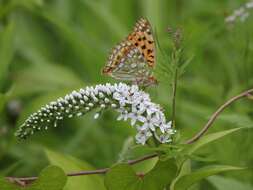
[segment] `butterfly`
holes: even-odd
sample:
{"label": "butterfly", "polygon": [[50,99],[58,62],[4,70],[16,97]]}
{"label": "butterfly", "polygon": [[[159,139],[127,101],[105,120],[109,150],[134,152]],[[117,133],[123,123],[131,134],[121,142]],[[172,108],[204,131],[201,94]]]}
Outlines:
{"label": "butterfly", "polygon": [[116,79],[120,80],[129,81],[133,83],[133,84],[137,84],[141,86],[147,86],[158,83],[156,79],[153,75],[152,72],[155,65],[155,43],[152,31],[152,27],[147,19],[141,18],[136,23],[133,32],[130,33],[126,39],[125,39],[114,48],[108,58],[108,61],[102,71],[103,74],[108,75]]}

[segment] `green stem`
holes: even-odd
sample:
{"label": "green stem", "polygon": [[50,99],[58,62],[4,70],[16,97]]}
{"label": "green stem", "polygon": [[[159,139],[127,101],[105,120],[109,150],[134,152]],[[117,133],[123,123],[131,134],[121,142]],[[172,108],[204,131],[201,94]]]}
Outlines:
{"label": "green stem", "polygon": [[[172,97],[172,127],[175,128],[176,112],[176,100],[177,86],[178,70],[177,64],[176,66],[175,69],[175,71],[172,89],[173,92]],[[178,63],[174,63],[176,64]]]}

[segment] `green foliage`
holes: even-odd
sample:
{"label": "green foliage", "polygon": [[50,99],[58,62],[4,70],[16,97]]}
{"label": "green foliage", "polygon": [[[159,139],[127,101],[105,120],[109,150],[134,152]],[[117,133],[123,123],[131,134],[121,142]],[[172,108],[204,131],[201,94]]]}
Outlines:
{"label": "green foliage", "polygon": [[[66,173],[74,172],[75,171],[90,170],[95,169],[83,161],[81,161],[70,156],[63,155],[52,151],[47,149],[45,152],[51,164],[55,165],[62,168],[65,172]],[[104,188],[101,176],[97,176],[93,175],[91,176],[78,176],[69,178],[65,188],[65,190],[80,189],[88,189],[92,190],[99,189],[103,190]]]}
{"label": "green foliage", "polygon": [[62,169],[56,166],[49,166],[43,170],[40,174],[38,180],[37,180],[31,185],[30,189],[38,190],[42,190],[46,189],[51,190],[62,190],[64,187],[67,181],[67,177]]}
{"label": "green foliage", "polygon": [[243,168],[231,166],[218,165],[216,166],[209,166],[201,168],[188,174],[184,175],[179,178],[171,189],[172,190],[185,190],[195,183],[209,176],[217,174],[221,172],[237,170],[241,170],[245,168]]}
{"label": "green foliage", "polygon": [[108,190],[115,190],[119,189],[126,190],[124,189],[135,190],[151,190],[155,189],[159,190],[163,190],[165,186],[171,182],[175,176],[177,169],[177,167],[174,159],[168,159],[170,160],[161,161],[163,160],[158,161],[154,168],[147,173],[143,176],[140,173],[140,176],[137,176],[134,171],[129,165],[125,164],[119,164],[112,167],[106,175],[105,180],[105,186],[106,186]]}
{"label": "green foliage", "polygon": [[170,189],[173,190],[175,187],[175,185],[181,177],[187,175],[191,173],[191,160],[187,159],[185,159],[180,165],[179,163],[180,168],[179,166],[179,171],[177,172],[177,176],[175,177],[170,185]]}
{"label": "green foliage", "polygon": [[252,190],[253,188],[251,185],[243,183],[235,179],[231,178],[224,177],[220,176],[210,176],[212,177],[208,177],[208,181],[218,190],[224,190],[228,189],[233,190],[241,190],[239,189],[246,190]]}
{"label": "green foliage", "polygon": [[6,179],[2,178],[0,180],[0,185],[2,189],[11,190],[20,190],[24,189],[31,190],[46,190],[44,189],[51,190],[62,190],[64,187],[66,183],[67,179],[67,177],[62,169],[58,167],[54,166],[48,166],[48,167],[42,170],[36,181],[26,187],[27,188],[22,188],[7,181]]}
{"label": "green foliage", "polygon": [[196,151],[203,146],[204,146],[214,141],[222,138],[230,134],[242,129],[245,129],[245,127],[240,127],[242,128],[238,128],[226,130],[210,134],[204,136],[196,142],[195,143],[190,145],[183,150],[183,154],[187,154],[190,155],[194,153]]}
{"label": "green foliage", "polygon": [[[9,93],[9,96],[12,98],[18,97],[27,96],[38,93],[49,92],[56,89],[62,90],[65,89],[71,89],[74,87],[78,88],[85,84],[70,70],[61,65],[47,64],[44,63],[43,65],[35,65],[25,70],[20,72],[16,77],[17,81]],[[34,82],[35,83],[41,84],[37,86],[34,86]],[[45,78],[45,73],[49,73],[46,76]],[[62,79],[67,78],[68,80],[64,80]],[[63,77],[61,78],[57,77],[59,76]],[[25,86],[26,88],[23,87]]]}
{"label": "green foliage", "polygon": [[9,68],[9,66],[12,60],[14,52],[14,43],[13,45],[14,37],[14,29],[15,25],[14,21],[13,21],[9,23],[5,30],[0,33],[0,58],[1,56],[0,65],[0,91],[3,91],[3,88],[5,84],[5,80],[7,79]]}

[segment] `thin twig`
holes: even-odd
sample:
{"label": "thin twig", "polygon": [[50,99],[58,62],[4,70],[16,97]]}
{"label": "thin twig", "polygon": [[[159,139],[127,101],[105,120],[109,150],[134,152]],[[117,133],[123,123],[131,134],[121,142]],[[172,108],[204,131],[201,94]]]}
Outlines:
{"label": "thin twig", "polygon": [[[250,97],[253,92],[253,89],[250,89],[228,100],[228,101],[218,108],[218,109],[210,118],[207,123],[202,129],[201,131],[197,133],[197,134],[187,141],[186,140],[185,144],[190,144],[196,141],[204,135],[211,126],[216,119],[221,113],[223,110],[229,106],[234,102],[244,97]],[[101,169],[87,171],[83,171],[77,172],[69,173],[66,175],[70,177],[73,176],[91,175],[96,174],[104,174],[109,171],[109,168],[105,168]],[[12,182],[15,182],[21,186],[22,185],[23,186],[32,182],[39,178],[37,177],[6,177],[6,179]],[[129,165],[133,165],[146,160],[153,158],[158,156],[158,154],[152,154],[134,160],[130,160],[127,162]]]}
{"label": "thin twig", "polygon": [[[110,168],[104,168],[102,169],[92,170],[76,172],[65,174],[70,177],[75,176],[89,175],[98,174],[104,174],[109,171]],[[21,186],[21,183],[26,185],[36,180],[39,177],[6,177],[6,179],[12,182],[15,182]],[[146,160],[159,156],[156,154],[152,154],[134,160],[130,160],[127,162],[129,165],[133,165]]]}
{"label": "thin twig", "polygon": [[204,127],[195,135],[191,138],[185,142],[185,144],[189,144],[193,143],[203,136],[212,125],[216,119],[224,110],[226,108],[232,104],[234,102],[242,98],[247,97],[253,93],[253,89],[251,89],[246,91],[245,91],[238,95],[234,97],[233,97],[226,102],[221,106],[218,109],[210,118]]}

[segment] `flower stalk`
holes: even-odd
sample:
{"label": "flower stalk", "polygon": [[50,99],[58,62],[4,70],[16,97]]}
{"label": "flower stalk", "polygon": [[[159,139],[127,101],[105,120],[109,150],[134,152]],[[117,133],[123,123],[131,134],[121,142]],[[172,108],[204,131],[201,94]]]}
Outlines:
{"label": "flower stalk", "polygon": [[170,37],[171,38],[173,43],[173,47],[171,57],[172,74],[172,80],[171,84],[172,88],[172,127],[175,128],[176,126],[176,100],[177,88],[177,84],[179,76],[180,59],[181,53],[181,48],[182,36],[182,32],[179,28],[174,31],[172,28],[168,28],[168,32]]}

